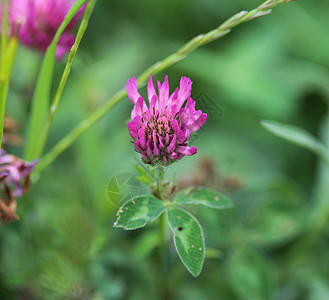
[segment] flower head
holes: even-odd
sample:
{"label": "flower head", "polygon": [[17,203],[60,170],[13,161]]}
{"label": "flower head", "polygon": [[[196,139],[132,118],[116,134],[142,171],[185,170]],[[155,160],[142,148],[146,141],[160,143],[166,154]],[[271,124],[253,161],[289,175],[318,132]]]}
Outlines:
{"label": "flower head", "polygon": [[134,140],[134,145],[137,152],[141,153],[144,163],[153,164],[159,163],[164,165],[168,165],[177,160],[179,160],[186,155],[193,156],[197,151],[197,147],[188,147],[187,143],[191,133],[196,132],[207,121],[207,114],[195,109],[196,102],[190,97],[192,85],[192,81],[186,77],[182,77],[180,81],[180,86],[169,97],[169,89],[168,76],[166,76],[162,85],[158,80],[158,95],[156,91],[150,74],[147,88],[148,92],[149,108],[138,92],[137,82],[135,77],[129,79],[126,86],[129,99],[134,105],[131,115],[131,120],[128,124],[129,133]]}
{"label": "flower head", "polygon": [[17,204],[14,198],[23,196],[24,193],[28,190],[29,186],[29,178],[30,174],[33,170],[38,161],[38,159],[31,162],[26,162],[13,155],[7,154],[4,150],[0,149],[0,218],[5,221],[8,221],[19,218],[18,217],[15,212]]}
{"label": "flower head", "polygon": [[[10,35],[17,34],[22,44],[30,48],[36,48],[44,53],[54,37],[56,32],[60,26],[69,10],[73,4],[75,0],[11,0],[9,4]],[[81,16],[83,12],[84,7],[82,7],[67,27],[59,40],[56,53],[56,57],[59,58],[63,57],[70,49],[74,45],[75,37],[71,31]]]}

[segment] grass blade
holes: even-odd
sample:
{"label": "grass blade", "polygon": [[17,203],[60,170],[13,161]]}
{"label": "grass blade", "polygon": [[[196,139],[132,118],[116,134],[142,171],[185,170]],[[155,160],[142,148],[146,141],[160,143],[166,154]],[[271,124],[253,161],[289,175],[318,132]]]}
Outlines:
{"label": "grass blade", "polygon": [[61,25],[57,31],[55,36],[47,50],[42,63],[32,101],[32,105],[27,135],[27,143],[25,156],[27,160],[33,160],[36,156],[36,147],[37,143],[47,119],[49,108],[50,96],[54,70],[56,49],[59,38],[76,13],[87,0],[77,0],[72,6]]}
{"label": "grass blade", "polygon": [[55,114],[58,106],[65,86],[71,70],[72,65],[82,39],[87,28],[89,23],[89,20],[92,14],[95,5],[97,0],[89,0],[85,10],[85,12],[79,27],[78,32],[74,44],[71,49],[69,55],[68,60],[54,98],[51,104],[46,123],[42,130],[41,135],[35,148],[35,156],[38,157],[42,154],[47,138],[52,121]]}
{"label": "grass blade", "polygon": [[273,134],[286,140],[301,147],[311,151],[317,155],[321,158],[327,163],[329,164],[329,149],[308,132],[301,128],[295,126],[267,120],[261,120],[260,123],[265,129]]}

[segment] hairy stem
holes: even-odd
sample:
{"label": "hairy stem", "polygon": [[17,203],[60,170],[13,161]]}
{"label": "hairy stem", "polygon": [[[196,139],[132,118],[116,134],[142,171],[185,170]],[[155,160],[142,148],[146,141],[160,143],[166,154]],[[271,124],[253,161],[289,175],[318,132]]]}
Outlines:
{"label": "hairy stem", "polygon": [[[171,300],[171,295],[169,281],[168,263],[167,242],[167,214],[163,213],[159,218],[158,230],[159,234],[159,238],[158,267],[159,288],[158,289],[160,294],[160,298],[166,300]],[[157,196],[161,201],[165,201],[162,193],[162,189],[164,181],[164,173],[162,169],[158,167],[157,171],[156,182],[156,186]]]}
{"label": "hairy stem", "polygon": [[[217,28],[205,34],[199,35],[192,39],[184,45],[176,52],[172,54],[163,60],[156,63],[143,72],[137,79],[140,88],[146,84],[149,74],[155,75],[187,57],[187,55],[196,49],[217,39],[224,36],[229,33],[231,29],[242,23],[267,15],[271,12],[271,8],[276,6],[294,0],[268,0],[256,8],[250,11],[242,11],[234,15]],[[125,90],[121,89],[112,97],[87,118],[81,122],[70,132],[57,143],[41,160],[37,167],[36,171],[41,171],[51,163],[65,150],[85,131],[89,128],[105,115],[106,113],[128,95]]]}
{"label": "hairy stem", "polygon": [[168,300],[172,299],[171,295],[171,291],[169,281],[168,263],[167,242],[166,236],[167,230],[167,217],[166,213],[164,213],[160,216],[159,221],[159,240],[160,238],[159,247],[159,259],[158,263],[159,267],[159,280],[160,278],[159,287],[159,291],[161,294],[161,299]]}

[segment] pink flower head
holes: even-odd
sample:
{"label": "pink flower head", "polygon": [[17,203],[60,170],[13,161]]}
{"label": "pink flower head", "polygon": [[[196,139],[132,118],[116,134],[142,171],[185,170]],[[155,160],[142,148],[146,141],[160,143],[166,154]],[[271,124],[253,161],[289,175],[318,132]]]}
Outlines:
{"label": "pink flower head", "polygon": [[192,81],[186,77],[182,77],[180,81],[180,86],[169,97],[169,89],[168,76],[166,76],[162,85],[158,80],[158,95],[156,91],[150,74],[147,88],[148,92],[149,108],[138,92],[137,82],[135,77],[129,79],[125,87],[127,91],[129,99],[134,105],[131,115],[131,120],[128,124],[129,133],[134,140],[134,145],[137,152],[141,153],[144,163],[151,164],[159,163],[166,166],[177,160],[179,160],[186,155],[191,156],[197,153],[197,147],[188,147],[187,143],[191,133],[196,132],[207,121],[207,114],[195,109],[196,102],[190,97],[192,85]]}
{"label": "pink flower head", "polygon": [[[9,4],[10,35],[17,34],[21,42],[27,47],[37,49],[44,53],[54,37],[56,32],[60,26],[69,10],[73,4],[75,0],[11,0]],[[75,37],[71,31],[74,27],[79,19],[82,15],[84,9],[84,5],[74,17],[61,36],[59,40],[56,53],[56,57],[59,59],[63,57],[70,49],[74,45]]]}

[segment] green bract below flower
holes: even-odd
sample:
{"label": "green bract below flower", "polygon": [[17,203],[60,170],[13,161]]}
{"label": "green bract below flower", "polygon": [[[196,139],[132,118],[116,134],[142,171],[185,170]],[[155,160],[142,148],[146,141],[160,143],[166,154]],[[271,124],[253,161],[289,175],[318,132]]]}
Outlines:
{"label": "green bract below flower", "polygon": [[175,161],[182,159],[186,155],[191,156],[197,153],[197,147],[188,147],[188,141],[190,134],[197,131],[207,121],[207,114],[195,109],[196,102],[190,97],[192,85],[192,81],[186,77],[182,77],[180,81],[180,86],[169,97],[169,89],[168,76],[166,76],[162,85],[158,80],[158,95],[156,91],[150,74],[147,88],[148,92],[149,108],[138,92],[137,82],[135,77],[129,79],[126,86],[129,100],[135,105],[130,116],[132,120],[128,124],[129,133],[134,140],[134,145],[137,152],[141,153],[143,162],[149,164],[157,164],[168,165]]}

